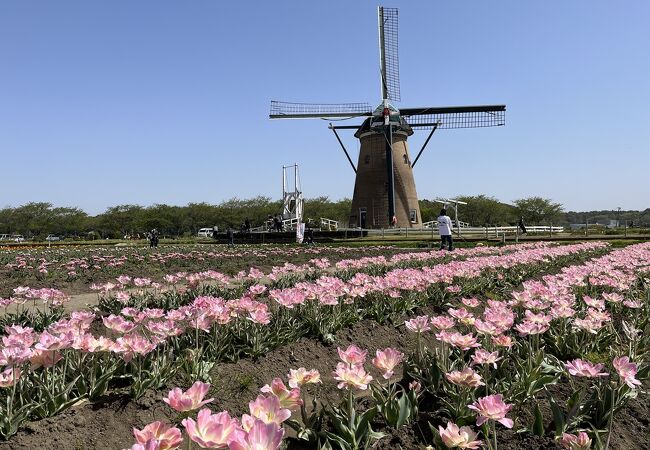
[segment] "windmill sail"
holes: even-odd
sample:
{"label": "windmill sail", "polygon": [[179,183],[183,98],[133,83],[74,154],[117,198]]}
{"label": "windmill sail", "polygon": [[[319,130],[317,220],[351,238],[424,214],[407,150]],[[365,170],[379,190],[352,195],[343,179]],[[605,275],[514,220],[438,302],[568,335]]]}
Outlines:
{"label": "windmill sail", "polygon": [[398,12],[397,8],[387,8],[379,6],[378,11],[379,41],[381,85],[382,99],[387,99],[395,101],[401,101],[400,90],[398,49]]}
{"label": "windmill sail", "polygon": [[366,103],[321,104],[305,103],[292,103],[288,102],[272,101],[269,118],[274,119],[301,118],[336,118],[347,117],[372,116],[372,109],[370,105]]}
{"label": "windmill sail", "polygon": [[486,105],[482,106],[435,107],[413,108],[404,108],[400,110],[401,115],[405,118],[411,127],[417,129],[433,128],[435,126],[440,129],[474,128],[500,126],[505,125],[505,105]]}

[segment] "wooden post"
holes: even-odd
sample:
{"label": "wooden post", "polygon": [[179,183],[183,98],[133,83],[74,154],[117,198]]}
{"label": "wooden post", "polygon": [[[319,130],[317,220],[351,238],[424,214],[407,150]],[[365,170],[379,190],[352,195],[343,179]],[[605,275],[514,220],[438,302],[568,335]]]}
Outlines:
{"label": "wooden post", "polygon": [[588,237],[588,219],[586,219],[585,226],[585,236]]}
{"label": "wooden post", "polygon": [[624,229],[625,237],[627,237],[627,231],[628,229],[627,224],[627,220],[625,220],[625,224]]}
{"label": "wooden post", "polygon": [[406,236],[408,239],[408,229],[410,228],[406,227],[405,230]]}
{"label": "wooden post", "polygon": [[519,233],[519,226],[516,226],[516,230],[515,243],[518,243]]}
{"label": "wooden post", "polygon": [[553,226],[552,222],[550,222],[549,231],[549,237],[552,237],[552,230]]}

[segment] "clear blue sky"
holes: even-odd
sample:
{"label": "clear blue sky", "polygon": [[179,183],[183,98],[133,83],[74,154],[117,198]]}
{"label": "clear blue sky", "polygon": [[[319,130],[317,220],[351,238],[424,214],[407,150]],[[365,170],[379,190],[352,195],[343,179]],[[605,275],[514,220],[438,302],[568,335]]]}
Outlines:
{"label": "clear blue sky", "polygon": [[[281,165],[299,162],[305,196],[351,197],[355,177],[325,121],[269,121],[268,114],[270,99],[310,102],[379,102],[376,2],[364,1],[94,1],[3,0],[0,4],[0,206],[47,200],[58,206],[78,206],[93,214],[117,204],[212,202],[263,195],[281,197]],[[535,195],[551,198],[570,210],[650,208],[650,2],[601,0],[503,1],[428,1],[391,1],[400,11],[400,62],[402,101],[397,107],[505,103],[508,108],[505,128],[437,131],[414,171],[420,198],[482,193],[505,201]],[[418,151],[426,135],[421,131],[411,138],[411,153]],[[356,157],[359,145],[348,131],[343,140]]]}

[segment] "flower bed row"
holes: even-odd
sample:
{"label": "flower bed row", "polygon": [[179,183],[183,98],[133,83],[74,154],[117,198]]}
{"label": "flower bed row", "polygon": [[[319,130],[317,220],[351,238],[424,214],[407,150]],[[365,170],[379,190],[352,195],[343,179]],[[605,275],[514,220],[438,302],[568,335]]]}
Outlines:
{"label": "flower bed row", "polygon": [[[297,265],[286,263],[281,266],[274,266],[267,274],[253,267],[234,276],[230,276],[214,270],[192,273],[179,272],[166,275],[158,282],[146,277],[134,277],[124,274],[116,277],[115,282],[108,282],[102,285],[92,285],[91,289],[98,291],[100,311],[115,313],[125,307],[162,307],[167,309],[187,303],[197,296],[210,295],[231,299],[241,297],[249,287],[266,277],[270,280],[270,287],[288,287],[308,277],[315,279],[332,266],[327,258],[311,259],[309,264]],[[62,307],[70,298],[60,290],[48,288],[35,289],[27,287],[13,288],[13,296],[0,299],[0,306],[6,310],[1,323],[9,324],[16,323],[41,330],[52,322],[63,318]],[[363,264],[359,264],[353,259],[344,259],[336,263],[334,276],[348,278],[360,271],[371,274],[380,274],[392,267],[407,267],[416,264],[424,264],[479,255],[497,255],[527,248],[541,248],[549,244],[533,243],[520,246],[490,247],[478,247],[471,249],[460,249],[453,254],[438,252],[407,252],[394,254],[389,258],[382,256],[360,258]],[[40,299],[44,308],[26,308],[22,305],[36,306]],[[10,306],[16,307],[16,312],[7,313]]]}
{"label": "flower bed row", "polygon": [[364,247],[356,248],[334,247],[258,246],[238,246],[235,250],[211,245],[207,251],[205,246],[166,246],[156,249],[124,247],[35,249],[28,251],[0,251],[0,272],[5,280],[0,285],[0,296],[9,287],[7,283],[19,284],[29,284],[38,283],[42,285],[56,283],[60,287],[69,284],[77,286],[81,283],[101,282],[129,272],[132,276],[148,277],[155,276],[159,271],[199,270],[213,268],[218,265],[231,275],[253,263],[264,265],[277,265],[285,260],[300,264],[311,259],[330,258],[335,260],[353,255],[364,256],[371,256],[395,253],[398,249],[391,247]]}
{"label": "flower bed row", "polygon": [[[377,276],[396,268],[420,267],[455,260],[462,260],[476,256],[501,255],[523,250],[545,248],[550,245],[546,243],[531,243],[520,245],[512,245],[500,247],[478,247],[466,249],[460,249],[453,253],[436,251],[398,253],[388,258],[384,256],[340,260],[332,267],[328,260],[312,260],[310,264],[299,266],[285,264],[281,267],[273,267],[267,275],[254,267],[231,278],[217,271],[208,271],[191,274],[180,273],[164,276],[165,285],[155,284],[153,291],[127,289],[131,286],[138,288],[153,286],[149,279],[135,279],[125,276],[117,278],[118,284],[100,287],[103,294],[100,298],[99,307],[102,311],[116,313],[124,307],[135,307],[141,309],[148,307],[157,307],[169,309],[183,305],[200,296],[211,296],[232,299],[240,298],[248,293],[246,289],[251,289],[251,296],[259,295],[260,286],[252,286],[263,284],[269,289],[278,289],[291,287],[304,280],[315,280],[325,275],[329,275],[346,281],[358,273]],[[265,276],[271,281],[266,283],[262,280]]]}

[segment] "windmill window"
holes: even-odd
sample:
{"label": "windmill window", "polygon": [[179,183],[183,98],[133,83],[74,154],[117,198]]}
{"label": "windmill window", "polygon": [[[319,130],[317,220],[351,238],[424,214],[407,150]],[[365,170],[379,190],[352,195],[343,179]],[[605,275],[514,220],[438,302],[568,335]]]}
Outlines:
{"label": "windmill window", "polygon": [[404,161],[404,163],[408,165],[409,164],[410,164],[408,157],[408,155],[406,154],[403,155]]}
{"label": "windmill window", "polygon": [[365,164],[369,164],[370,163],[370,159],[371,159],[370,155],[366,155],[365,158]]}
{"label": "windmill window", "polygon": [[411,209],[410,212],[410,222],[413,223],[417,223],[417,210],[415,209]]}

